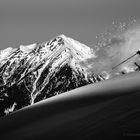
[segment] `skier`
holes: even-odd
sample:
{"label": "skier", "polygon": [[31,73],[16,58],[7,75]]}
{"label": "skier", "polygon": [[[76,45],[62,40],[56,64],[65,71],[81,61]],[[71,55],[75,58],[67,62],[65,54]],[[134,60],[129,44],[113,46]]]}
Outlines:
{"label": "skier", "polygon": [[[123,61],[114,67],[113,66],[112,70],[119,66],[120,65],[124,63],[133,57],[137,55],[139,55],[140,57],[140,51],[137,51],[136,53]],[[134,64],[138,67],[139,71],[140,70],[140,66],[135,62]]]}
{"label": "skier", "polygon": [[[138,64],[136,63],[138,62],[133,63],[137,66],[136,71],[140,70],[140,65]],[[137,51],[136,54],[138,54],[140,57],[140,51]]]}

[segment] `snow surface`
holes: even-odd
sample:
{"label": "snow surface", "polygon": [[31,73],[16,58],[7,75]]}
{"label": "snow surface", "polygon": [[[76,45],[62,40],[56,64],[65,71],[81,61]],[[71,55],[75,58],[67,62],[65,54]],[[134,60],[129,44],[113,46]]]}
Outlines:
{"label": "snow surface", "polygon": [[5,49],[0,51],[0,61],[4,59],[12,53],[13,49],[14,48],[9,47]]}

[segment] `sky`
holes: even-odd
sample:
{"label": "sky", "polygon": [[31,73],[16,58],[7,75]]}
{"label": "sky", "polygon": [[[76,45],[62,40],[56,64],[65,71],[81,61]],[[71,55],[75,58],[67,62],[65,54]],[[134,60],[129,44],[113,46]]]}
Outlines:
{"label": "sky", "polygon": [[89,46],[93,46],[91,45],[96,43],[96,36],[97,36],[111,28],[113,22],[123,22],[127,21],[131,19],[140,18],[140,0],[0,0],[0,48],[1,50],[8,47],[17,47],[22,44],[22,45],[26,45],[38,42],[43,42],[49,40],[54,37],[60,34],[64,34],[77,40]]}

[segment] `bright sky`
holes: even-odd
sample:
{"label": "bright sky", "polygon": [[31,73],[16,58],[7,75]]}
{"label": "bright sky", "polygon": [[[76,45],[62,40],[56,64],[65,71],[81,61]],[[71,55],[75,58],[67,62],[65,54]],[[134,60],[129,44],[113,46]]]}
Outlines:
{"label": "bright sky", "polygon": [[9,47],[16,47],[21,44],[26,45],[31,44],[37,42],[41,42],[46,41],[59,34],[64,34],[73,38],[88,45],[94,44],[95,42],[96,35],[98,35],[110,28],[113,21],[125,21],[132,18],[140,18],[140,0],[0,0],[0,50]]}

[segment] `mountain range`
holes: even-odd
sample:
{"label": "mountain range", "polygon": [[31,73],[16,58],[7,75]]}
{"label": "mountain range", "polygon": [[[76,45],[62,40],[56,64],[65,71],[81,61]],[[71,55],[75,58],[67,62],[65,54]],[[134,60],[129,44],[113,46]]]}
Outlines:
{"label": "mountain range", "polygon": [[3,116],[30,105],[53,96],[69,91],[78,87],[84,86],[88,84],[95,83],[107,79],[102,75],[96,74],[91,71],[89,71],[87,67],[80,64],[88,59],[91,59],[96,57],[94,50],[87,46],[75,40],[64,35],[60,35],[47,42],[37,43],[25,46],[23,45],[17,48],[8,48],[0,52],[0,116]]}

